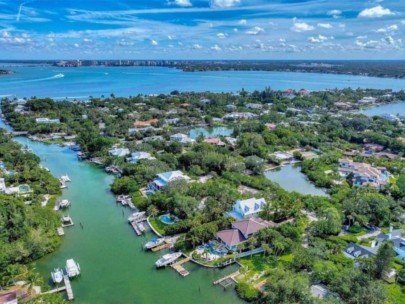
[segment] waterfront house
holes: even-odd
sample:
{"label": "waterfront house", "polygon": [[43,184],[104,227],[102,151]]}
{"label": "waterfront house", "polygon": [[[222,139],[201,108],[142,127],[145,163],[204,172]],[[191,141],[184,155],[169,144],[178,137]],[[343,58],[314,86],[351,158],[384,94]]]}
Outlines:
{"label": "waterfront house", "polygon": [[153,181],[148,184],[148,189],[152,192],[164,190],[164,188],[172,182],[180,180],[183,180],[187,182],[191,179],[189,177],[181,172],[182,171],[176,170],[178,171],[171,171],[158,174],[157,175],[157,176]]}
{"label": "waterfront house", "polygon": [[282,97],[286,98],[291,99],[295,98],[295,91],[292,89],[288,89],[284,91],[283,90]]}
{"label": "waterfront house", "polygon": [[216,137],[214,138],[207,138],[203,140],[205,141],[203,142],[208,143],[212,145],[221,146],[225,146],[225,143],[220,139],[222,138]]}
{"label": "waterfront house", "polygon": [[195,140],[190,138],[190,137],[186,135],[181,133],[177,133],[170,136],[170,140],[178,142],[184,145],[191,144],[195,142]]}
{"label": "waterfront house", "polygon": [[388,183],[389,176],[389,172],[383,167],[374,167],[369,164],[365,163],[361,163],[355,162],[349,159],[339,159],[339,168],[338,168],[340,176],[346,177],[350,174],[354,175],[352,180],[354,186],[363,186],[368,185],[379,189]]}
{"label": "waterfront house", "polygon": [[377,254],[379,248],[384,241],[392,241],[395,253],[396,253],[396,257],[401,259],[401,260],[405,261],[405,244],[404,229],[395,229],[393,230],[391,226],[388,234],[386,234],[381,232],[376,238],[376,239],[371,242],[371,246],[367,246],[359,245],[353,243],[349,243],[344,252],[344,256],[351,258],[367,257],[371,257]]}
{"label": "waterfront house", "polygon": [[41,124],[59,124],[60,122],[60,120],[58,119],[41,118],[36,118],[36,123]]}
{"label": "waterfront house", "polygon": [[292,154],[288,152],[277,151],[277,152],[272,153],[273,156],[280,161],[285,162],[289,162],[293,160],[294,158],[293,154]]}
{"label": "waterfront house", "polygon": [[253,217],[258,215],[263,209],[266,204],[266,202],[264,198],[258,198],[260,199],[253,198],[249,198],[251,199],[241,200],[237,200],[234,205],[233,208],[234,212],[238,213],[242,218]]}
{"label": "waterfront house", "polygon": [[201,97],[200,102],[204,104],[207,104],[211,103],[211,100],[207,98],[202,98]]}
{"label": "waterfront house", "polygon": [[174,125],[178,123],[180,120],[180,118],[169,118],[171,119],[167,119],[165,120],[166,124],[170,125]]}
{"label": "waterfront house", "polygon": [[358,104],[363,105],[374,104],[377,100],[377,98],[371,97],[364,97],[358,101]]}
{"label": "waterfront house", "polygon": [[249,218],[247,219],[243,219],[232,223],[232,228],[220,231],[216,234],[216,238],[229,250],[237,251],[239,245],[247,241],[251,236],[255,234],[259,231],[265,228],[270,227],[274,227],[275,223],[268,221],[263,220],[259,218]]}
{"label": "waterfront house", "polygon": [[131,153],[131,155],[127,160],[128,163],[136,164],[137,163],[141,160],[145,159],[152,160],[156,159],[155,157],[151,156],[151,154],[147,152],[133,152],[135,153]]}
{"label": "waterfront house", "polygon": [[110,156],[123,157],[129,155],[130,153],[129,149],[125,148],[114,148],[108,151],[108,152]]}

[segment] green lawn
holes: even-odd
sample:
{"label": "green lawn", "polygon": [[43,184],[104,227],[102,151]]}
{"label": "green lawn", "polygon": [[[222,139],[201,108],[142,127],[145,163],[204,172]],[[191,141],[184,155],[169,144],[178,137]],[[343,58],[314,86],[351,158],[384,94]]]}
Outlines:
{"label": "green lawn", "polygon": [[159,234],[164,235],[165,233],[165,228],[167,225],[163,223],[162,223],[158,217],[150,217],[149,220],[150,223],[153,227]]}
{"label": "green lawn", "polygon": [[387,284],[386,286],[389,293],[389,299],[388,303],[393,304],[398,304],[405,303],[405,295],[401,290],[401,285],[395,284]]}

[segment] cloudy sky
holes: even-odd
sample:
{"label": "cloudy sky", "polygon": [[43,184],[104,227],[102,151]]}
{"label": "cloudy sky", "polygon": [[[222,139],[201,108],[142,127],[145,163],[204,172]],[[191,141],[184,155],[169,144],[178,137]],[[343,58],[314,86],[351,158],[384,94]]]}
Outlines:
{"label": "cloudy sky", "polygon": [[161,59],[405,59],[405,0],[322,0],[318,1],[298,0],[94,0],[0,0],[0,59],[77,59],[95,58]]}

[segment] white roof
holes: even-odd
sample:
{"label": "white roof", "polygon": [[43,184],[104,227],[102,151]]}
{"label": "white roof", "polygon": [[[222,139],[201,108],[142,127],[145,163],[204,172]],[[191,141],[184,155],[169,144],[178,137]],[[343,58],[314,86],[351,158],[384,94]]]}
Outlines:
{"label": "white roof", "polygon": [[175,171],[171,171],[163,173],[158,174],[158,177],[165,181],[166,182],[170,182],[175,180],[182,179],[189,180],[190,178],[186,175],[185,175],[179,170]]}
{"label": "white roof", "polygon": [[236,203],[240,205],[240,209],[242,210],[245,215],[254,214],[260,212],[262,209],[262,204],[263,206],[267,203],[266,202],[264,198],[255,199],[257,198],[249,198],[251,199],[243,200],[238,200]]}

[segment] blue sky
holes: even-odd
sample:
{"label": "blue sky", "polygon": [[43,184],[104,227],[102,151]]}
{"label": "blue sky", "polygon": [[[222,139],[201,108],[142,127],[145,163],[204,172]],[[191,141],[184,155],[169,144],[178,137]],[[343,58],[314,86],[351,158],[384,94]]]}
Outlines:
{"label": "blue sky", "polygon": [[337,1],[283,0],[94,0],[0,0],[0,59],[125,59],[330,59],[405,59],[405,0],[341,0]]}

